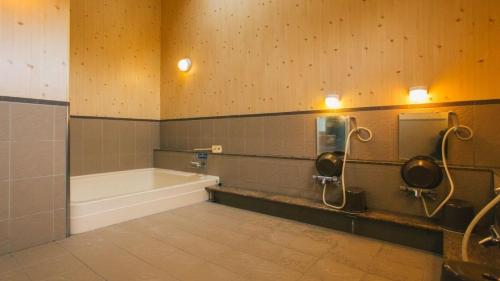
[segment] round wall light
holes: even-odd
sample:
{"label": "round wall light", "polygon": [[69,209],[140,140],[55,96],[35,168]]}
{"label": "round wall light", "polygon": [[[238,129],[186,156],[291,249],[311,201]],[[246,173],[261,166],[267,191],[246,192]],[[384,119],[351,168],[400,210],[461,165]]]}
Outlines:
{"label": "round wall light", "polygon": [[180,60],[179,59],[177,66],[179,70],[183,72],[187,72],[191,69],[192,65],[192,63],[190,59],[188,58],[184,58]]}
{"label": "round wall light", "polygon": [[411,103],[422,104],[420,103],[425,103],[429,101],[429,96],[427,88],[422,86],[417,86],[419,87],[411,87],[409,90],[409,98]]}
{"label": "round wall light", "polygon": [[340,96],[337,94],[330,94],[325,97],[325,104],[327,108],[332,109],[336,109],[341,107]]}

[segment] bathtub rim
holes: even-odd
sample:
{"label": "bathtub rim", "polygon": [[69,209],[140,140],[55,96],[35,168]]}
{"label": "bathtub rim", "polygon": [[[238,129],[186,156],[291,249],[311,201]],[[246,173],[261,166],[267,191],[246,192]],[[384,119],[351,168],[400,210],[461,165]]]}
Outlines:
{"label": "bathtub rim", "polygon": [[[217,176],[195,173],[181,171],[168,169],[158,168],[143,168],[141,169],[137,169],[118,171],[77,176],[70,177],[70,182],[74,179],[82,179],[100,177],[116,175],[129,174],[136,172],[151,172],[158,171],[176,175],[187,176],[199,175],[204,177],[199,179],[199,181],[208,180],[214,180],[216,181],[215,185],[220,183],[220,178]],[[139,191],[112,196],[109,196],[101,198],[82,201],[74,201],[70,198],[69,202],[69,206],[82,205],[89,203],[95,203],[115,199],[130,197],[135,195],[139,195],[145,193],[157,191],[169,188],[173,188],[182,187],[186,185],[192,184],[192,182],[188,182],[169,186],[159,187],[157,188]]]}

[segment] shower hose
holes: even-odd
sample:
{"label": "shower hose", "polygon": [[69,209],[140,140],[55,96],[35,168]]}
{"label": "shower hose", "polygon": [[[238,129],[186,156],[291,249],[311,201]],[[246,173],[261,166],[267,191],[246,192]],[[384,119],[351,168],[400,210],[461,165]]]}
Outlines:
{"label": "shower hose", "polygon": [[[482,218],[485,215],[500,202],[500,194],[499,194],[489,203],[476,215],[467,228],[462,241],[461,249],[462,257],[463,261],[467,262],[469,261],[468,252],[468,247],[471,234],[473,230],[477,224]],[[497,188],[497,191],[500,192],[500,188]]]}
{"label": "shower hose", "polygon": [[[443,166],[448,179],[450,185],[450,189],[448,194],[444,200],[438,205],[432,213],[429,212],[424,196],[421,197],[422,202],[426,215],[430,218],[435,216],[451,198],[453,196],[455,188],[454,182],[449,171],[446,155],[446,145],[449,135],[453,132],[457,138],[463,141],[470,140],[473,136],[473,132],[471,128],[463,125],[459,125],[448,129],[443,138],[441,148]],[[468,134],[465,138],[458,133],[462,129],[468,132]]]}
{"label": "shower hose", "polygon": [[[346,204],[346,196],[345,173],[345,168],[347,163],[346,161],[350,146],[350,140],[353,134],[357,134],[358,139],[362,142],[367,142],[371,140],[373,136],[372,131],[367,128],[363,127],[359,127],[350,131],[348,135],[346,140],[345,151],[344,155],[341,175],[342,195],[342,200],[340,205],[335,205],[328,203],[326,199],[326,193],[327,185],[326,181],[323,185],[323,192],[322,196],[324,204],[329,207],[335,209],[343,209]],[[361,131],[366,131],[368,135],[365,139],[360,134]]]}

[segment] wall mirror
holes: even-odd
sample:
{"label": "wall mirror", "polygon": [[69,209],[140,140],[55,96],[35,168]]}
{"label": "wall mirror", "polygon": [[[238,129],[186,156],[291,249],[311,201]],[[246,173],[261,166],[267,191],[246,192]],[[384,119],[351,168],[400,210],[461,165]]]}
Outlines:
{"label": "wall mirror", "polygon": [[349,120],[350,120],[348,116],[330,116],[326,117],[321,117],[317,118],[316,122],[317,132],[317,156],[325,152],[345,152],[345,140],[348,133],[349,127]]}
{"label": "wall mirror", "polygon": [[429,156],[437,160],[442,160],[441,147],[442,139],[448,127],[448,112],[430,112],[426,113],[403,113],[399,115],[399,160],[407,160],[416,156]]}

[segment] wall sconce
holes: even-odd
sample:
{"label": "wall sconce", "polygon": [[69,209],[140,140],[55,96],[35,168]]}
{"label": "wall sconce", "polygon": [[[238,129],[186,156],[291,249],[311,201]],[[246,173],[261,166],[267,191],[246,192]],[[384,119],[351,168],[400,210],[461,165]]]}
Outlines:
{"label": "wall sconce", "polygon": [[183,72],[187,72],[191,69],[192,65],[190,58],[184,58],[180,60],[179,59],[177,66],[179,70]]}
{"label": "wall sconce", "polygon": [[327,108],[332,109],[336,109],[341,107],[340,96],[341,95],[335,94],[330,94],[325,97],[325,104]]}
{"label": "wall sconce", "polygon": [[420,103],[425,103],[429,101],[429,96],[428,91],[426,87],[419,86],[417,87],[411,87],[409,90],[409,98],[411,103],[422,104]]}

